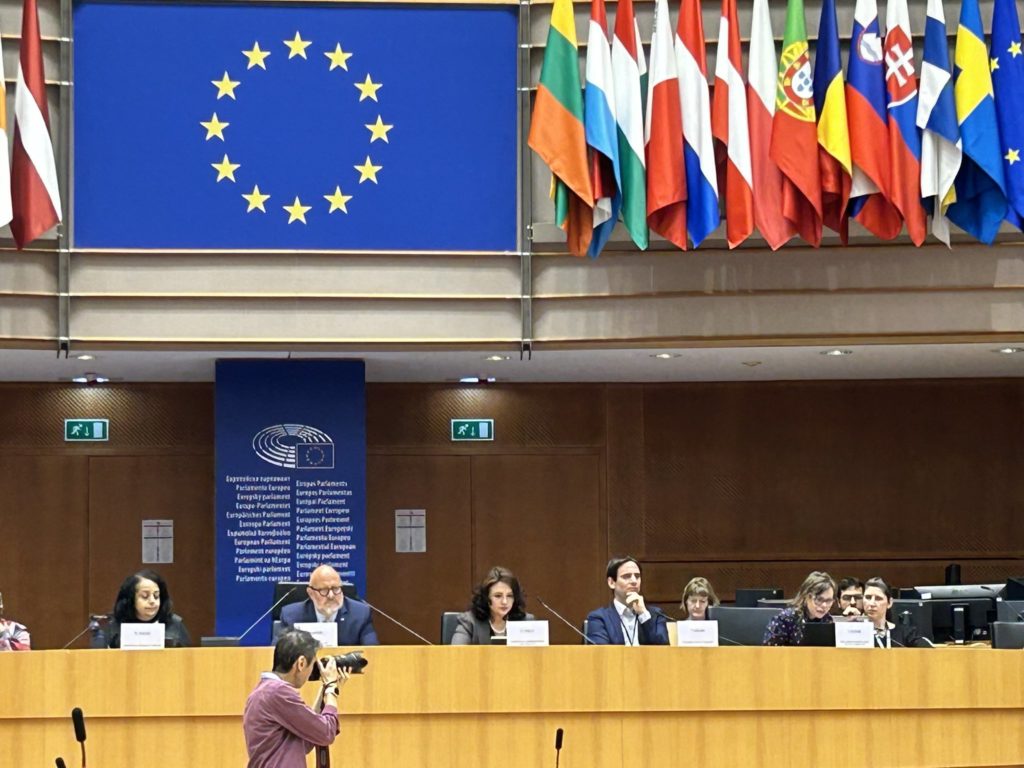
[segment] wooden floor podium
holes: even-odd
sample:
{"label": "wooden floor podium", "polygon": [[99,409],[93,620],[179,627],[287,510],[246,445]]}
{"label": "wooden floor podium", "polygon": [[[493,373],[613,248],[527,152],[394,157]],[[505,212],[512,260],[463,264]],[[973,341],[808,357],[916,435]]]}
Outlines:
{"label": "wooden floor podium", "polygon": [[[369,667],[341,690],[341,733],[331,750],[333,768],[527,768],[555,766],[554,731],[564,729],[561,768],[633,768],[658,766],[927,767],[1024,765],[1024,653],[980,648],[888,651],[817,648],[718,648],[706,649],[557,646],[546,648],[396,647],[367,648]],[[73,768],[80,760],[69,713],[76,705],[85,711],[90,768],[217,768],[247,764],[240,718],[245,699],[271,661],[269,648],[200,648],[146,652],[106,651],[42,651],[0,654],[0,765],[22,768],[52,766],[59,755]],[[311,700],[317,687],[313,683],[303,693]]]}

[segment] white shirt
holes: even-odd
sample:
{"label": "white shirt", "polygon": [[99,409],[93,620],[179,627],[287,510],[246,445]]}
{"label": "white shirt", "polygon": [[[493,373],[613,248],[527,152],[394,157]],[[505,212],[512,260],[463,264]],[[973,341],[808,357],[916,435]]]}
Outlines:
{"label": "white shirt", "polygon": [[618,613],[623,632],[624,640],[624,644],[628,646],[640,646],[639,629],[638,623],[643,624],[651,618],[651,614],[648,609],[638,616],[634,613],[632,609],[616,599],[612,602]]}
{"label": "white shirt", "polygon": [[319,611],[315,609],[316,614],[318,622],[322,623],[326,623],[333,622],[337,614],[337,611],[331,614],[324,614]]}

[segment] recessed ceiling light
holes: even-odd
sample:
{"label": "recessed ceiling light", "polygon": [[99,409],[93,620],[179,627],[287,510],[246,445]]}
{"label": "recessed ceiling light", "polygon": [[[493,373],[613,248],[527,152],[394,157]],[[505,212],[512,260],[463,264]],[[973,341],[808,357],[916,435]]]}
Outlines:
{"label": "recessed ceiling light", "polygon": [[852,350],[844,349],[833,349],[822,351],[820,354],[827,356],[845,356],[854,354]]}
{"label": "recessed ceiling light", "polygon": [[506,355],[498,355],[496,354],[485,357],[484,359],[488,361],[495,362],[506,361],[510,359],[510,356]]}
{"label": "recessed ceiling light", "polygon": [[494,383],[497,381],[496,377],[465,376],[459,379],[460,383],[468,384],[489,383]]}
{"label": "recessed ceiling light", "polygon": [[89,379],[84,376],[77,376],[79,377],[74,377],[70,380],[74,383],[84,384],[89,382]]}
{"label": "recessed ceiling light", "polygon": [[665,360],[677,358],[681,357],[681,355],[677,353],[666,353],[660,353],[649,355],[652,357],[658,359]]}
{"label": "recessed ceiling light", "polygon": [[86,361],[95,359],[94,355],[86,354],[81,354],[76,356],[76,360]]}
{"label": "recessed ceiling light", "polygon": [[991,351],[995,353],[1002,354],[1013,354],[1020,353],[1024,352],[1024,348],[1016,347],[1005,347],[997,349]]}

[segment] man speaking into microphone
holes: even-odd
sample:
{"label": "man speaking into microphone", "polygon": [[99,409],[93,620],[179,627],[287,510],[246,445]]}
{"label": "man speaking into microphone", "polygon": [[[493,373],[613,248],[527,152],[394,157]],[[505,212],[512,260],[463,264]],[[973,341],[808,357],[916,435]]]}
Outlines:
{"label": "man speaking into microphone", "polygon": [[592,644],[637,646],[642,645],[669,645],[666,617],[654,608],[653,612],[646,607],[641,591],[641,569],[634,557],[615,557],[609,561],[606,572],[608,587],[614,592],[611,604],[592,611],[587,618],[587,636]]}

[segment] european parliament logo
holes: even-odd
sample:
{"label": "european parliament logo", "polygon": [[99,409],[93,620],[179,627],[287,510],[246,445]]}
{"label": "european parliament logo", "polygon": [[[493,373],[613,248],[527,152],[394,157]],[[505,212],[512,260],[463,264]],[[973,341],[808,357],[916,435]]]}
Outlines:
{"label": "european parliament logo", "polygon": [[263,428],[252,438],[252,447],[257,457],[270,464],[289,469],[334,469],[335,446],[331,437],[325,432],[315,427],[298,424],[279,424]]}
{"label": "european parliament logo", "polygon": [[516,249],[517,23],[515,7],[260,4],[124,3],[107,0],[79,0],[74,5],[76,102],[75,115],[75,247],[176,249],[509,251]]}

